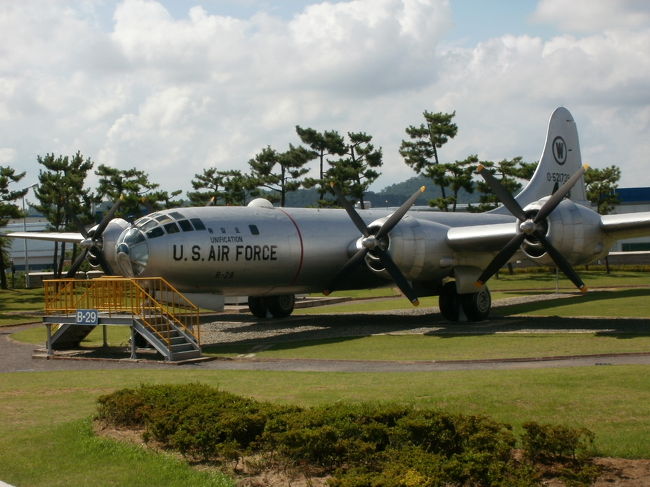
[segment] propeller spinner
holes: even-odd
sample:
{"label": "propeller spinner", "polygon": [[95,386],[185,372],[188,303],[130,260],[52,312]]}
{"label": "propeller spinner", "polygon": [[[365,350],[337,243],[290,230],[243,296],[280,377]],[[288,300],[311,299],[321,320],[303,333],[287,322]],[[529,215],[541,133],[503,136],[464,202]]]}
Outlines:
{"label": "propeller spinner", "polygon": [[415,202],[418,196],[425,191],[424,185],[419,189],[393,213],[389,216],[377,231],[373,233],[368,227],[349,201],[345,197],[337,186],[332,185],[339,203],[346,211],[363,236],[360,241],[360,248],[345,264],[329,284],[328,288],[323,290],[323,294],[328,295],[337,287],[354,267],[370,252],[377,257],[402,292],[415,307],[420,304],[414,289],[395,263],[387,249],[386,238],[390,232],[400,221]]}
{"label": "propeller spinner", "polygon": [[574,284],[582,293],[587,292],[587,287],[566,259],[551,243],[546,237],[547,224],[546,219],[554,210],[584,173],[588,166],[584,165],[565,182],[556,192],[551,195],[537,212],[525,212],[515,199],[483,165],[479,165],[477,171],[483,178],[504,205],[518,220],[518,232],[492,260],[477,280],[476,285],[481,286],[504,265],[508,262],[519,248],[527,237],[538,241],[557,266]]}

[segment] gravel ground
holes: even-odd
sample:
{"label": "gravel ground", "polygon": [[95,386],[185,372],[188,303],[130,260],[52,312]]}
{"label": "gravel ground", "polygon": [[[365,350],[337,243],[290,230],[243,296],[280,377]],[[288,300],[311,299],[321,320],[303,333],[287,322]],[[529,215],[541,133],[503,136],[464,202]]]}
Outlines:
{"label": "gravel ground", "polygon": [[524,322],[530,322],[530,319],[499,319],[498,307],[531,302],[535,302],[572,297],[576,294],[563,293],[503,298],[493,303],[493,318],[485,322],[476,323],[448,322],[440,315],[438,307],[416,307],[407,309],[375,312],[326,314],[332,310],[332,306],[320,306],[324,314],[293,316],[279,320],[258,320],[247,314],[222,314],[217,321],[201,325],[201,341],[204,345],[224,343],[253,343],[280,342],[382,334],[459,334],[494,333],[498,331],[512,331]]}

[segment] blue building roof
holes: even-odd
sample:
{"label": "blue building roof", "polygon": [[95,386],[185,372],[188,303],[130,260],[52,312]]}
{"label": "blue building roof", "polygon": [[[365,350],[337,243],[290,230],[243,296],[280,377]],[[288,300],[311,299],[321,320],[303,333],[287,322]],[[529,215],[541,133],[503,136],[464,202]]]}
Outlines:
{"label": "blue building roof", "polygon": [[621,204],[642,203],[646,203],[650,202],[650,187],[637,187],[635,188],[620,188],[616,190],[616,194]]}

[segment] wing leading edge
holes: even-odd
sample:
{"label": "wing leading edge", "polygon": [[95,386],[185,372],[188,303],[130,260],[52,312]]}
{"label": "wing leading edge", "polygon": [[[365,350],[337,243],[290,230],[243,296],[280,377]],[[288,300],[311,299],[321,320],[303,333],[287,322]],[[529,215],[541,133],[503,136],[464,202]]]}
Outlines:
{"label": "wing leading edge", "polygon": [[69,232],[14,232],[6,234],[6,236],[14,238],[24,238],[32,240],[56,241],[70,243],[80,243],[85,239],[81,233]]}

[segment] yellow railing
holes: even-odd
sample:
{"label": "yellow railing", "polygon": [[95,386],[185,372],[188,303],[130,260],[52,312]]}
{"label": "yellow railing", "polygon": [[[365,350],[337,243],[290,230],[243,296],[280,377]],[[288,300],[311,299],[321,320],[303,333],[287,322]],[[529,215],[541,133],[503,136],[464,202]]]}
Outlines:
{"label": "yellow railing", "polygon": [[127,314],[138,318],[169,345],[172,328],[171,321],[183,329],[200,343],[199,311],[196,306],[164,279],[159,277],[147,278],[133,278],[103,277],[98,279],[84,280],[68,279],[48,280],[44,281],[45,301],[45,316],[73,314],[80,309],[94,309],[108,317]]}

